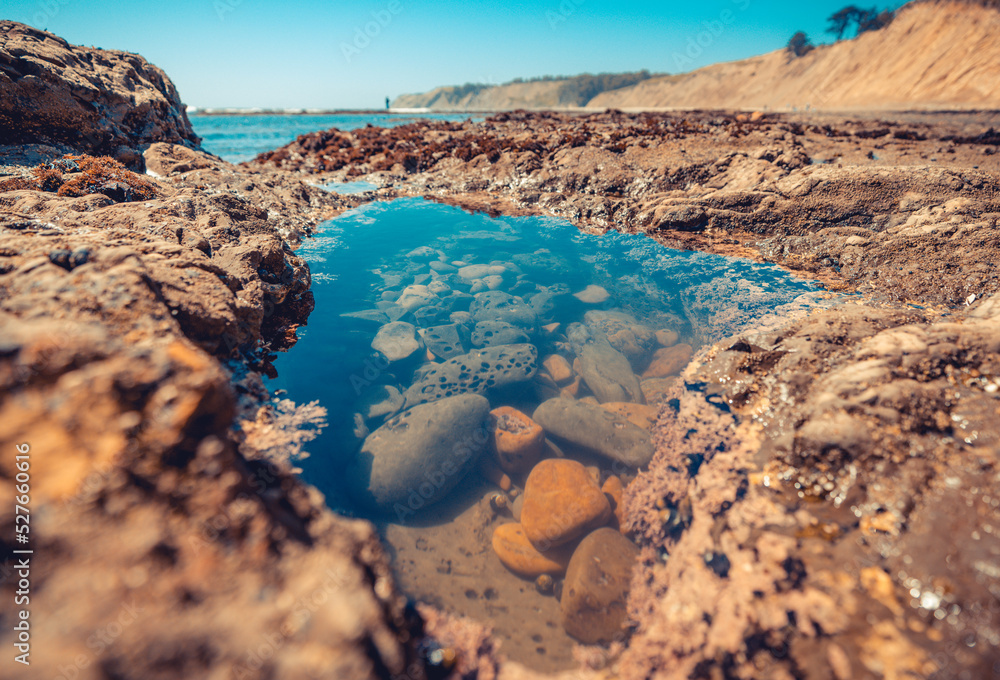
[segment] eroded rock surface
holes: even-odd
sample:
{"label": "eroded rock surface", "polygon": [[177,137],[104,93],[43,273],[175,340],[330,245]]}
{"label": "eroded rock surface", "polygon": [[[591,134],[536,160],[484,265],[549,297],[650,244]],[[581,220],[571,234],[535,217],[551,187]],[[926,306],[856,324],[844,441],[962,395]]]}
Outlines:
{"label": "eroded rock surface", "polygon": [[0,121],[0,145],[44,145],[62,153],[71,152],[113,157],[136,170],[143,167],[142,152],[153,143],[160,142],[196,147],[200,143],[191,126],[176,88],[164,72],[138,55],[120,51],[75,46],[52,34],[10,21],[0,21]]}
{"label": "eroded rock surface", "polygon": [[[161,178],[120,177],[151,185],[154,197],[134,202],[101,193],[70,197],[39,190],[0,191],[0,450],[0,491],[14,497],[14,445],[31,446],[32,652],[30,669],[3,657],[2,677],[133,675],[154,678],[226,675],[300,677],[330,673],[373,679],[421,661],[411,643],[415,622],[397,590],[376,533],[369,525],[334,516],[318,493],[298,481],[288,460],[296,430],[294,404],[271,402],[255,370],[268,370],[270,350],[290,346],[312,307],[308,270],[288,243],[350,203],[278,173],[244,172],[204,154],[160,143],[146,152],[149,166],[160,169]],[[4,543],[0,555],[0,591],[13,601],[13,543]],[[0,520],[3,535],[14,536],[14,515],[5,510]],[[0,641],[11,650],[11,626],[4,626]],[[115,634],[98,646],[93,635]]]}

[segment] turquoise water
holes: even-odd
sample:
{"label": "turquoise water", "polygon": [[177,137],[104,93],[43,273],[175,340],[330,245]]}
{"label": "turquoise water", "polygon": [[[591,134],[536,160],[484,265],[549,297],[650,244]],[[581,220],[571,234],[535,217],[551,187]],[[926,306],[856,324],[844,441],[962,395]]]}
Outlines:
{"label": "turquoise water", "polygon": [[345,182],[333,182],[321,186],[323,188],[336,193],[348,195],[362,193],[376,189],[378,185],[365,181],[349,181]]}
{"label": "turquoise water", "polygon": [[249,115],[191,115],[190,119],[195,131],[203,140],[203,147],[208,151],[228,161],[236,163],[249,160],[263,152],[277,148],[289,143],[300,135],[335,127],[342,130],[352,130],[369,124],[380,127],[394,127],[422,119],[455,121],[468,120],[469,116],[441,114],[412,115],[387,113],[337,113],[320,115],[298,114],[283,115],[273,114]]}
{"label": "turquoise water", "polygon": [[[392,365],[371,345],[381,326],[398,317],[419,330],[455,325],[457,315],[461,345],[437,350],[447,355],[471,351],[487,329],[477,336],[465,313],[483,292],[495,296],[482,281],[471,283],[459,276],[461,266],[482,265],[505,268],[489,285],[530,307],[540,305],[536,321],[508,331],[510,342],[533,345],[539,358],[558,352],[572,364],[573,354],[567,334],[574,323],[584,322],[587,311],[631,314],[638,327],[676,332],[680,343],[698,344],[736,331],[775,310],[817,292],[815,287],[775,267],[731,258],[664,248],[646,237],[613,232],[600,236],[584,234],[564,220],[541,217],[489,217],[414,198],[367,204],[326,223],[296,251],[311,265],[316,306],[295,347],[275,361],[279,376],[272,387],[286,389],[290,398],[299,403],[317,400],[329,410],[329,427],[309,448],[312,456],[302,462],[305,478],[326,493],[332,506],[351,511],[351,503],[343,488],[343,469],[352,461],[364,435],[377,429],[386,419],[359,416],[366,393],[380,386],[390,386],[403,395],[427,368],[444,362],[446,355],[429,361],[424,352]],[[529,410],[540,401],[534,381],[511,385],[503,394],[488,394],[491,409],[510,402]],[[412,285],[429,286],[441,293],[402,315],[395,302],[403,290]],[[607,290],[608,300],[587,305],[572,296],[593,284]],[[642,380],[642,357],[632,368]],[[550,323],[561,324],[553,334],[542,328]],[[548,292],[549,301],[535,299],[542,292]]]}

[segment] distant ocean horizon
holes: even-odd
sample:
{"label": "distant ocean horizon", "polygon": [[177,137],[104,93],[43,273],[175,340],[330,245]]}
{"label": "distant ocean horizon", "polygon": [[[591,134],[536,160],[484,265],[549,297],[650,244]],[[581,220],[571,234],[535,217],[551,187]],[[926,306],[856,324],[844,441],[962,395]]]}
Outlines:
{"label": "distant ocean horizon", "polygon": [[455,121],[480,120],[485,116],[468,114],[353,110],[315,112],[299,109],[287,109],[279,111],[260,109],[189,109],[188,113],[194,130],[203,140],[202,145],[204,149],[230,162],[236,163],[251,160],[261,153],[284,146],[303,134],[334,128],[351,130],[371,125],[378,127],[394,127],[420,120]]}

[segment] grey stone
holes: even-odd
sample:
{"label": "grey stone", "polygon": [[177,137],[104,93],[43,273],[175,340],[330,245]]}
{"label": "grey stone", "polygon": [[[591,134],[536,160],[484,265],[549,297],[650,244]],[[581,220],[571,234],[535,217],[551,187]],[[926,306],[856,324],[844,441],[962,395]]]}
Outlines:
{"label": "grey stone", "polygon": [[357,500],[395,514],[397,521],[402,521],[423,508],[440,501],[473,469],[486,449],[489,441],[487,425],[489,402],[481,395],[465,394],[416,406],[392,418],[367,437],[348,471],[350,487]]}
{"label": "grey stone", "polygon": [[393,303],[392,305],[384,310],[387,316],[391,322],[401,321],[405,319],[412,320],[413,316],[409,310]]}
{"label": "grey stone", "polygon": [[407,407],[456,395],[469,393],[482,394],[492,388],[505,386],[532,379],[537,371],[538,359],[537,349],[532,344],[515,344],[478,349],[446,361],[438,367],[427,372],[407,389],[405,396]]}
{"label": "grey stone", "polygon": [[456,290],[452,290],[448,295],[441,297],[441,303],[446,306],[452,311],[468,311],[475,298],[468,293]]}
{"label": "grey stone", "polygon": [[471,336],[471,344],[475,347],[483,347],[523,343],[530,342],[530,337],[523,329],[503,321],[482,321],[476,324]]}
{"label": "grey stone", "polygon": [[602,287],[595,284],[589,284],[584,290],[574,294],[574,297],[587,304],[599,304],[604,302],[609,299],[610,295],[607,290]]}
{"label": "grey stone", "polygon": [[365,390],[358,403],[358,408],[363,417],[369,421],[384,418],[397,412],[403,407],[403,397],[401,393],[396,387],[387,385],[376,385]]}
{"label": "grey stone", "polygon": [[536,409],[532,417],[548,434],[634,468],[644,467],[652,459],[654,448],[649,433],[631,422],[624,416],[595,405],[570,399],[556,398],[544,402]]}
{"label": "grey stone", "polygon": [[445,262],[435,261],[430,263],[430,268],[434,271],[444,273],[449,273],[457,271],[457,268]]}
{"label": "grey stone", "polygon": [[390,362],[402,361],[411,357],[424,350],[424,342],[416,335],[416,329],[411,323],[397,321],[388,323],[381,328],[371,344],[372,348],[380,352]]}
{"label": "grey stone", "polygon": [[456,311],[450,315],[449,319],[453,324],[470,326],[474,324],[471,314],[466,311]]}
{"label": "grey stone", "polygon": [[454,324],[449,324],[430,327],[419,331],[427,348],[436,356],[442,359],[449,359],[465,352],[458,330],[458,326]]}
{"label": "grey stone", "polygon": [[406,287],[395,302],[409,311],[418,307],[430,304],[438,299],[436,295],[428,289],[427,285],[415,284]]}
{"label": "grey stone", "polygon": [[478,264],[476,265],[469,265],[459,268],[458,275],[461,279],[471,282],[477,279],[481,279],[486,276],[495,275],[503,276],[507,271],[505,267],[498,265],[488,265]]}
{"label": "grey stone", "polygon": [[503,321],[533,331],[537,323],[537,316],[532,308],[520,298],[501,291],[488,291],[476,295],[469,310],[476,322],[485,321]]}
{"label": "grey stone", "polygon": [[[414,371],[411,380],[414,382],[418,382],[431,372],[437,369],[441,366],[441,362],[425,362],[417,367]],[[404,398],[405,400],[405,393]]]}
{"label": "grey stone", "polygon": [[569,343],[580,361],[581,367],[579,372],[584,381],[600,402],[629,402],[644,403],[639,381],[634,373],[628,360],[623,354],[610,345],[606,337],[600,333],[593,333],[588,327],[578,323],[568,325],[566,335]]}
{"label": "grey stone", "polygon": [[577,316],[582,306],[580,302],[567,291],[556,287],[550,287],[539,292],[530,297],[530,305],[538,317],[543,323],[552,320],[557,310],[561,312],[562,318]]}
{"label": "grey stone", "polygon": [[421,246],[407,253],[405,257],[410,260],[421,262],[428,262],[434,260],[438,260],[443,257],[443,253],[428,246]]}
{"label": "grey stone", "polygon": [[451,290],[450,286],[444,282],[439,280],[435,280],[426,285],[428,290],[438,296],[447,295]]}
{"label": "grey stone", "polygon": [[424,305],[413,309],[412,312],[415,320],[420,326],[425,327],[433,326],[447,319],[450,313],[450,309],[439,301],[432,304]]}
{"label": "grey stone", "polygon": [[363,310],[358,312],[346,313],[339,315],[350,322],[354,322],[359,325],[377,328],[389,322],[389,319],[385,312],[379,309]]}
{"label": "grey stone", "polygon": [[633,316],[622,312],[593,310],[586,313],[584,319],[593,334],[602,334],[612,346],[626,356],[635,370],[644,368],[657,345],[655,330],[639,323]]}

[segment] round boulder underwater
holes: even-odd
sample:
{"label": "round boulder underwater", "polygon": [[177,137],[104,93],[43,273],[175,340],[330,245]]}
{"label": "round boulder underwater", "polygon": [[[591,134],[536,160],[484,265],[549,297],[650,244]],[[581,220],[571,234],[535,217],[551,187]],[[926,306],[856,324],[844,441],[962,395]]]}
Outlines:
{"label": "round boulder underwater", "polygon": [[488,419],[490,408],[487,398],[474,394],[463,394],[419,405],[393,417],[367,437],[348,471],[351,494],[362,504],[395,514],[400,521],[441,500],[476,466],[481,455],[489,449],[490,432]]}

